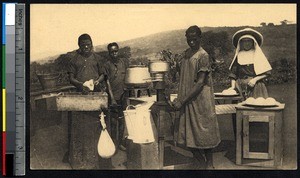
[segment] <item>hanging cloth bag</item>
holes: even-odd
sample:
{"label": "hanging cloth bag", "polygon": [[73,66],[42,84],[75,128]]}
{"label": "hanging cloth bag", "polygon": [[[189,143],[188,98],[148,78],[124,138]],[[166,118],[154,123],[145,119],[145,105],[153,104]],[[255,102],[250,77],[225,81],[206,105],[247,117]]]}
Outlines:
{"label": "hanging cloth bag", "polygon": [[98,153],[100,157],[105,158],[109,158],[113,156],[116,150],[115,146],[106,128],[105,119],[104,121],[104,116],[103,111],[100,116],[100,122],[102,126],[102,131],[101,131],[98,143]]}

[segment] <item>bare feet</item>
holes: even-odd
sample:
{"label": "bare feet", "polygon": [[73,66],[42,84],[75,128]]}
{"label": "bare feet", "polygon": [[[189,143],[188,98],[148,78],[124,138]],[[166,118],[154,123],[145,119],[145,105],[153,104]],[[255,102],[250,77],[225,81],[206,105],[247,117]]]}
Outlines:
{"label": "bare feet", "polygon": [[214,170],[215,168],[213,165],[213,156],[212,149],[204,149],[205,156],[206,170]]}
{"label": "bare feet", "polygon": [[215,168],[212,163],[206,162],[206,170],[214,170]]}

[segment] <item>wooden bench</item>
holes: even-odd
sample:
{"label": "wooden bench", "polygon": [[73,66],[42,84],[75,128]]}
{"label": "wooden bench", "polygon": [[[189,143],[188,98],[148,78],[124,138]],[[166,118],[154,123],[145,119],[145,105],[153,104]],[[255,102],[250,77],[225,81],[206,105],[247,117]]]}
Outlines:
{"label": "wooden bench", "polygon": [[227,114],[234,114],[236,113],[236,109],[234,108],[238,105],[236,104],[221,104],[219,105],[215,105],[216,114],[218,115]]}

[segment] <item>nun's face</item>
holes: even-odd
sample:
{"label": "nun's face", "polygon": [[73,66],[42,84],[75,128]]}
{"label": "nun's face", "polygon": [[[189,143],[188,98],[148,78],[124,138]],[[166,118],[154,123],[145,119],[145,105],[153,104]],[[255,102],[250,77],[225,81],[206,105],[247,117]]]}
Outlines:
{"label": "nun's face", "polygon": [[254,43],[253,39],[249,38],[243,38],[242,40],[241,38],[240,45],[240,50],[248,51],[252,49],[254,49]]}

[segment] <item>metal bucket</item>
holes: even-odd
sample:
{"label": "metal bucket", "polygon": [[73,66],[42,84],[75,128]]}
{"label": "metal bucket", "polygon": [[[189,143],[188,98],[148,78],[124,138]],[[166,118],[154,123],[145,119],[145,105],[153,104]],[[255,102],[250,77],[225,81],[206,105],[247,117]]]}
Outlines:
{"label": "metal bucket", "polygon": [[135,122],[135,139],[132,141],[135,143],[151,143],[155,141],[154,135],[151,123],[151,110],[137,109],[136,110],[136,118],[137,118]]}
{"label": "metal bucket", "polygon": [[152,61],[151,63],[150,61],[149,68],[150,73],[164,73],[169,71],[170,69],[169,63],[164,61]]}
{"label": "metal bucket", "polygon": [[148,67],[142,66],[138,66],[132,66],[128,68],[127,69],[125,79],[125,84],[130,85],[149,85],[151,81],[150,78],[151,80],[150,74],[148,70]]}
{"label": "metal bucket", "polygon": [[155,141],[154,135],[151,123],[151,114],[149,109],[145,109],[142,107],[134,109],[128,109],[133,106],[128,106],[124,112],[126,126],[128,131],[128,139],[132,139],[134,143],[151,143]]}
{"label": "metal bucket", "polygon": [[135,128],[134,124],[136,117],[136,113],[135,109],[130,109],[131,105],[127,106],[127,107],[125,111],[123,111],[125,120],[125,122],[127,129],[128,133],[128,137],[126,138],[133,140],[135,136],[135,131],[134,127]]}
{"label": "metal bucket", "polygon": [[50,88],[55,88],[57,85],[58,77],[59,79],[60,75],[59,73],[51,73],[49,74],[36,74],[40,82],[43,89],[43,90],[52,89]]}

